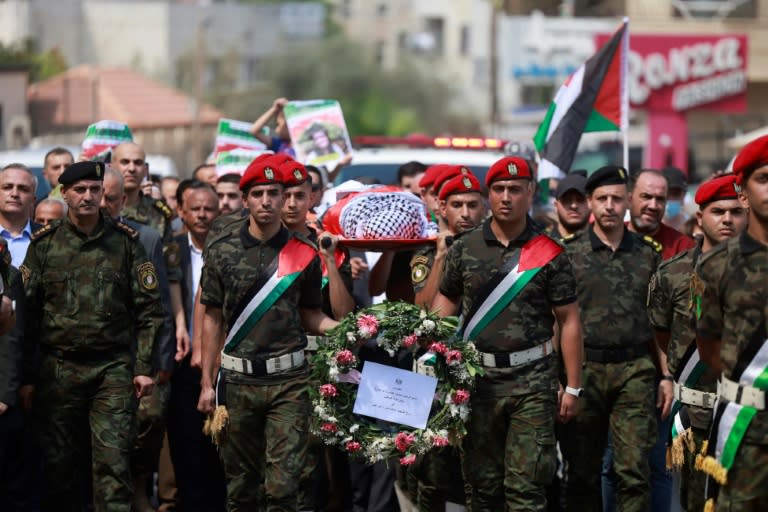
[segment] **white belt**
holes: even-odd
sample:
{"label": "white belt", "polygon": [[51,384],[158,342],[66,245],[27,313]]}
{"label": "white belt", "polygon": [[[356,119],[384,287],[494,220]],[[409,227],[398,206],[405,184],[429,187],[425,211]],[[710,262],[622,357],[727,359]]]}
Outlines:
{"label": "white belt", "polygon": [[696,406],[705,408],[712,409],[717,396],[715,393],[706,392],[683,386],[675,382],[674,385],[674,398],[683,404]]}
{"label": "white belt", "polygon": [[748,385],[742,385],[722,376],[718,384],[718,396],[726,400],[740,404],[740,405],[752,407],[759,410],[765,410],[766,402],[765,391],[759,389]]}
{"label": "white belt", "polygon": [[225,369],[230,370],[249,375],[267,375],[284,372],[298,367],[303,365],[304,361],[304,350],[294,352],[282,355],[278,357],[268,359],[264,361],[253,361],[236,357],[223,353],[221,355],[221,367]]}
{"label": "white belt", "polygon": [[327,337],[321,336],[307,335],[307,345],[305,350],[312,351],[317,351],[320,345],[326,344]]}
{"label": "white belt", "polygon": [[[543,343],[529,349],[504,354],[486,353],[480,352],[481,360],[482,365],[486,367],[514,367],[526,364],[543,358],[549,355],[553,352],[553,341],[550,339]],[[503,357],[503,364],[497,364],[497,358]],[[506,359],[508,357],[508,365]]]}

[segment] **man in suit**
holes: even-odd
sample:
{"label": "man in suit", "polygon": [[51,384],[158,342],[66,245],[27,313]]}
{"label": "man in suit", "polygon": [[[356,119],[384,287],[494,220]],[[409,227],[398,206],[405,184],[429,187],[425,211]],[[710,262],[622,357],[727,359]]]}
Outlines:
{"label": "man in suit", "polygon": [[[191,353],[181,360],[173,376],[168,425],[168,432],[171,455],[174,466],[178,491],[177,510],[209,512],[224,511],[226,488],[223,474],[216,450],[210,439],[202,433],[204,417],[196,408],[200,390],[200,369],[190,366]],[[219,214],[219,202],[215,191],[209,184],[193,179],[181,181],[177,190],[178,210],[186,232],[175,237],[179,250],[179,259],[182,275],[181,285],[184,321],[190,333],[202,327],[193,324],[192,315],[194,298],[198,288],[203,265],[203,249],[213,221]]]}

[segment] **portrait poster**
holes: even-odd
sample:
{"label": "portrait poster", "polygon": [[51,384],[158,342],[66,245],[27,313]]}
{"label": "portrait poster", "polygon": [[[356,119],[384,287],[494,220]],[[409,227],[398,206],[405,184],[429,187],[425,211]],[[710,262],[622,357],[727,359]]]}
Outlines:
{"label": "portrait poster", "polygon": [[350,139],[339,102],[335,100],[310,100],[306,101],[291,101],[283,108],[292,144],[298,160],[305,164],[317,166],[323,166],[330,170],[334,169],[338,162],[347,155],[351,154],[352,148]]}

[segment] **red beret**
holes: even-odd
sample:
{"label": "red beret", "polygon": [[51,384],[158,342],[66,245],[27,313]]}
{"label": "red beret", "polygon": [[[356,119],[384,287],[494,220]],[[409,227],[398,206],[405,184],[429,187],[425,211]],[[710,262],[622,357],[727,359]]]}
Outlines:
{"label": "red beret", "polygon": [[518,157],[511,156],[502,158],[493,164],[489,169],[486,175],[486,186],[488,186],[493,182],[498,180],[517,179],[525,178],[526,179],[532,179],[532,174],[528,163],[525,159]]}
{"label": "red beret", "polygon": [[241,191],[245,191],[250,185],[260,185],[282,183],[283,181],[282,174],[279,167],[273,162],[271,158],[263,158],[257,157],[246,169],[240,180],[239,187]]}
{"label": "red beret", "polygon": [[297,161],[291,159],[284,162],[278,166],[283,178],[285,188],[298,186],[308,181],[309,176],[304,165]]}
{"label": "red beret", "polygon": [[472,173],[464,175],[458,175],[451,178],[444,183],[440,189],[439,196],[439,200],[445,200],[450,194],[458,194],[472,192],[481,192],[480,184],[478,179]]}
{"label": "red beret", "polygon": [[699,187],[695,195],[695,201],[701,208],[709,203],[720,200],[729,199],[735,199],[739,196],[736,191],[736,177],[733,173],[728,175],[720,176],[709,181],[702,183]]}
{"label": "red beret", "polygon": [[448,165],[443,171],[435,180],[431,187],[439,194],[442,186],[449,180],[457,176],[468,175],[473,174],[469,167],[461,165]]}
{"label": "red beret", "polygon": [[446,169],[451,166],[447,164],[436,164],[428,167],[426,171],[420,180],[418,184],[419,188],[425,189],[431,187],[434,183],[437,177]]}
{"label": "red beret", "polygon": [[736,176],[736,183],[740,185],[744,183],[751,173],[753,171],[768,164],[768,134],[754,140],[742,148],[738,154],[733,164],[733,172]]}

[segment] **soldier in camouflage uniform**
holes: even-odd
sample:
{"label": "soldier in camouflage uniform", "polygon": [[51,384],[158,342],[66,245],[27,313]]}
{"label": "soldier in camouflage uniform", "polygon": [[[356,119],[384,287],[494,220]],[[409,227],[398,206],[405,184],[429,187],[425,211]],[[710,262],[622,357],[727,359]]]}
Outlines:
{"label": "soldier in camouflage uniform", "polygon": [[[570,262],[563,248],[549,237],[539,233],[528,214],[534,191],[531,169],[525,159],[507,156],[492,165],[486,177],[492,216],[453,242],[448,252],[438,293],[432,307],[442,315],[454,315],[460,308],[464,315],[463,337],[476,343],[486,375],[478,378],[470,401],[471,409],[467,434],[463,447],[463,468],[472,511],[541,510],[546,507],[546,486],[552,481],[556,466],[554,422],[557,414],[563,422],[570,420],[576,412],[580,392],[582,348],[576,299],[576,286]],[[552,351],[553,328],[556,321],[560,328],[568,385],[558,408],[557,363]]]}
{"label": "soldier in camouflage uniform", "polygon": [[768,510],[768,413],[766,409],[766,352],[768,348],[768,334],[766,330],[768,295],[768,136],[762,136],[744,147],[734,161],[733,170],[749,211],[748,228],[741,234],[716,247],[700,260],[691,283],[694,296],[693,307],[697,317],[696,325],[697,345],[702,361],[721,374],[711,436],[708,445],[708,455],[701,465],[711,476],[707,486],[708,495],[713,499],[716,486],[721,484],[716,510],[748,512]]}
{"label": "soldier in camouflage uniform", "polygon": [[[246,170],[240,183],[250,215],[209,242],[205,255],[201,284],[201,302],[205,307],[203,326],[203,366],[199,410],[211,414],[215,405],[214,374],[221,345],[210,341],[226,338],[221,357],[222,378],[226,384],[225,394],[229,421],[221,450],[228,487],[228,511],[293,511],[299,508],[299,481],[305,462],[309,413],[308,372],[304,357],[306,338],[302,326],[319,335],[338,324],[321,312],[321,269],[315,246],[299,234],[291,233],[281,225],[280,214],[284,199],[281,173],[270,162],[254,161]],[[269,277],[274,275],[286,286],[281,291]]]}
{"label": "soldier in camouflage uniform", "polygon": [[[661,369],[664,374],[670,374],[675,378],[674,389],[672,444],[668,460],[675,469],[682,470],[681,487],[681,501],[687,511],[701,511],[704,507],[704,473],[695,469],[695,457],[703,441],[707,438],[715,397],[717,374],[701,362],[695,346],[695,334],[692,323],[690,284],[693,271],[700,256],[708,252],[717,244],[741,233],[746,226],[747,212],[738,199],[734,186],[735,175],[726,175],[701,184],[694,199],[701,209],[697,213],[697,221],[704,234],[694,249],[690,249],[662,263],[651,281],[649,292],[648,314],[661,350]],[[672,381],[662,379],[662,385],[672,387]],[[669,410],[665,410],[663,416],[669,415]]]}
{"label": "soldier in camouflage uniform", "polygon": [[583,232],[565,239],[577,282],[586,360],[583,380],[585,389],[581,414],[566,427],[561,445],[568,464],[567,502],[569,510],[601,510],[600,472],[602,455],[609,429],[613,437],[615,454],[614,465],[618,480],[618,503],[621,510],[647,512],[649,505],[649,477],[648,452],[654,443],[656,427],[653,396],[655,368],[649,353],[649,343],[654,338],[645,311],[648,283],[660,260],[659,247],[650,238],[644,239],[628,231],[622,222],[627,206],[626,171],[621,167],[609,166],[597,170],[589,178],[585,186],[595,223]]}
{"label": "soldier in camouflage uniform", "polygon": [[[432,303],[442,277],[444,263],[450,241],[464,232],[475,228],[485,216],[485,208],[479,182],[473,174],[461,174],[453,177],[443,184],[438,195],[438,206],[436,210],[448,229],[439,233],[435,246],[428,246],[416,252],[411,260],[411,277],[417,304],[428,307]],[[460,470],[460,457],[458,448],[450,446],[433,450],[418,459],[411,469],[418,479],[418,491],[417,502],[420,510],[433,510],[444,509],[446,501],[461,503],[465,501],[463,489],[463,480]]]}
{"label": "soldier in camouflage uniform", "polygon": [[[100,214],[99,207],[103,189],[104,163],[80,162],[69,167],[59,178],[69,210],[66,219],[47,225],[34,233],[21,271],[26,287],[27,300],[25,334],[27,342],[38,348],[40,354],[35,408],[47,476],[42,510],[82,510],[86,473],[92,469],[94,506],[97,511],[129,511],[133,495],[129,459],[133,438],[133,424],[137,398],[151,393],[154,381],[151,376],[153,344],[163,321],[163,313],[155,270],[139,242],[137,231]],[[90,450],[92,461],[83,460]]]}

